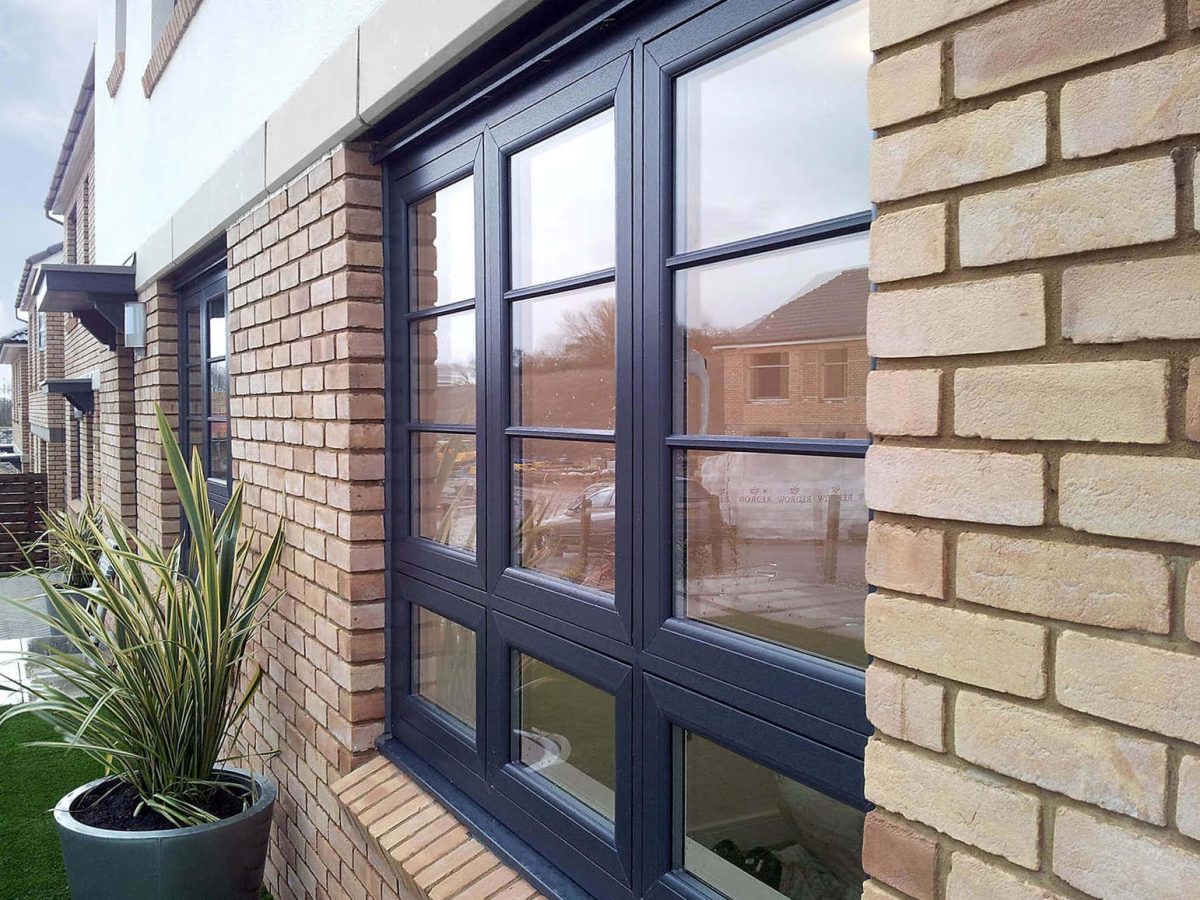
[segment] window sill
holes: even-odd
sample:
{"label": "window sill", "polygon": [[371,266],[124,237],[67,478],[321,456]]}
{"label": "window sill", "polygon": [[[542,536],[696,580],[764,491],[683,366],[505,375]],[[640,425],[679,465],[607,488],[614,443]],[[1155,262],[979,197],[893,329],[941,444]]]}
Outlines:
{"label": "window sill", "polygon": [[142,78],[142,83],[145,97],[149,98],[178,46],[191,21],[203,0],[178,0],[169,19],[160,36]]}
{"label": "window sill", "polygon": [[121,83],[125,69],[125,52],[121,51],[116,54],[109,74],[106,81],[107,89],[110,97],[115,97]]}
{"label": "window sill", "polygon": [[459,818],[414,778],[382,754],[333,784],[333,791],[362,834],[381,853],[403,885],[419,900],[501,896],[508,900],[546,900],[538,891],[483,844]]}

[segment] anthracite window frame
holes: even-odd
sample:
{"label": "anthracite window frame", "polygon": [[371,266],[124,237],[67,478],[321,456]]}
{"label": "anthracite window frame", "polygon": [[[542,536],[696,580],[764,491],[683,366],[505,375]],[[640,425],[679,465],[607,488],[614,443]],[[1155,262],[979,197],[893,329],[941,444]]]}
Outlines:
{"label": "anthracite window frame", "polygon": [[[612,897],[689,898],[718,896],[682,868],[682,729],[691,730],[864,811],[862,758],[871,727],[866,719],[863,670],[674,615],[672,532],[676,451],[721,450],[863,459],[869,441],[676,434],[674,273],[687,268],[867,231],[872,211],[692,252],[674,252],[672,79],[832,3],[828,0],[685,0],[670,4],[626,3],[599,28],[565,45],[550,64],[529,66],[525,75],[454,112],[393,146],[385,160],[385,324],[388,340],[388,733],[379,746],[410,767],[455,807],[471,810],[507,837],[500,850],[526,868],[544,891]],[[511,565],[511,444],[516,437],[584,435],[511,425],[510,308],[515,300],[615,279],[617,304],[616,411],[617,585],[611,597]],[[617,256],[614,268],[532,288],[510,289],[507,186],[511,154],[608,108],[615,109],[617,144]],[[475,177],[477,287],[474,305],[478,369],[475,425],[451,427],[413,423],[409,329],[412,321],[458,308],[409,311],[409,211],[414,203],[468,175]],[[528,653],[615,696],[617,712],[616,815],[611,824],[511,762],[513,651]],[[413,534],[411,436],[422,431],[474,433],[478,464],[477,553],[465,554]],[[477,734],[412,692],[412,607],[422,606],[476,632]]]}
{"label": "anthracite window frame", "polygon": [[81,416],[71,414],[71,436],[73,444],[72,451],[72,470],[68,474],[68,500],[82,500],[83,488],[83,476],[82,465],[83,457],[81,444],[83,431]]}
{"label": "anthracite window frame", "polygon": [[[177,277],[178,322],[179,432],[180,445],[190,466],[193,448],[189,425],[192,418],[206,423],[205,438],[198,447],[207,479],[207,490],[214,510],[221,511],[230,497],[232,482],[232,464],[231,451],[225,477],[211,477],[208,425],[221,419],[211,415],[210,402],[209,363],[223,359],[228,367],[229,353],[227,274],[224,247],[204,253],[199,261],[181,272]],[[217,300],[224,304],[226,327],[226,354],[222,357],[212,357],[209,352],[209,308]],[[198,365],[201,375],[202,395],[200,399],[202,411],[199,417],[188,416],[191,403],[189,369]],[[194,360],[190,358],[186,329],[189,315],[198,316],[200,323],[200,355]],[[228,435],[231,427],[228,406],[224,418]]]}

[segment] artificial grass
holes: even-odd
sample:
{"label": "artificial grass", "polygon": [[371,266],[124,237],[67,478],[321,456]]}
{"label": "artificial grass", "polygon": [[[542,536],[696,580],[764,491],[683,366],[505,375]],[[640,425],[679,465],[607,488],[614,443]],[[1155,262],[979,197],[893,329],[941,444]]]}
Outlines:
{"label": "artificial grass", "polygon": [[65,900],[69,895],[52,809],[59,799],[72,789],[103,774],[98,765],[82,754],[47,748],[23,747],[26,742],[54,739],[55,733],[48,725],[32,716],[21,716],[0,726],[0,892],[6,900]]}
{"label": "artificial grass", "polygon": [[[0,726],[0,896],[5,900],[67,900],[69,892],[52,810],[59,799],[74,788],[103,775],[98,765],[82,754],[53,749],[21,746],[31,741],[54,739],[55,733],[49,725],[32,716],[21,716]],[[265,888],[262,892],[262,900],[272,900]]]}

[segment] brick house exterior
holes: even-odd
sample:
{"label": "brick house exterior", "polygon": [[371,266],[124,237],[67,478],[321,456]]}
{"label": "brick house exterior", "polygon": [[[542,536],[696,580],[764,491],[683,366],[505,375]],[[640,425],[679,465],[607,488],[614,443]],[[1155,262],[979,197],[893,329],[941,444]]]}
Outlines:
{"label": "brick house exterior", "polygon": [[[836,621],[873,658],[858,682],[874,734],[838,756],[861,784],[863,897],[878,900],[1190,897],[1200,873],[1200,708],[1188,688],[1200,675],[1200,340],[1195,88],[1200,81],[1200,3],[1190,0],[870,0],[870,71],[864,74],[870,128],[870,266],[822,270],[770,317],[747,313],[740,326],[689,337],[685,381],[707,383],[704,410],[691,392],[676,415],[705,423],[688,435],[870,442],[863,483],[812,493],[833,526],[812,547],[846,544],[832,510],[861,505],[866,567],[846,590],[875,589]],[[555,34],[534,3],[465,3],[437,22],[400,0],[345,6],[351,32],[259,113],[252,135],[194,178],[194,192],[138,234],[104,234],[106,192],[119,132],[98,121],[97,158],[65,195],[67,262],[113,264],[135,249],[137,296],[147,314],[145,350],[109,349],[59,314],[29,318],[29,458],[51,474],[50,498],[65,496],[73,478],[157,544],[179,540],[179,513],[155,434],[155,408],[181,423],[203,417],[206,454],[227,440],[230,477],[244,486],[248,529],[261,547],[282,521],[286,545],[274,580],[282,598],[252,652],[265,677],[243,738],[246,751],[265,754],[280,790],[266,884],[281,899],[584,896],[583,888],[441,779],[417,747],[395,748],[396,673],[413,668],[393,614],[405,561],[394,556],[396,455],[388,437],[401,407],[394,360],[434,344],[389,338],[398,221],[389,217],[389,140],[430,112],[448,110],[481,71],[498,86],[531,33]],[[108,49],[104,11],[96,66],[114,72],[100,115],[118,123],[123,103],[170,103],[232,12],[222,0],[178,4],[161,36]],[[225,273],[224,306],[200,319],[222,321],[228,349],[216,354],[189,326],[197,260]],[[64,400],[36,392],[41,379],[97,375],[97,410],[75,430]],[[201,416],[181,379],[212,364],[227,365],[227,387],[208,382]],[[597,4],[591,28],[621,30],[617,4]],[[790,23],[810,7],[763,1],[752,6]],[[757,697],[754,716],[767,719],[790,697]],[[591,374],[553,383],[582,396]],[[211,411],[227,397],[227,439]],[[450,592],[453,577],[437,572],[428,590]],[[416,277],[428,278],[436,262],[421,258]]]}
{"label": "brick house exterior", "polygon": [[[94,60],[88,65],[46,201],[46,213],[63,221],[63,242],[30,258],[22,274],[16,307],[19,315],[29,321],[28,341],[22,360],[13,364],[14,408],[23,411],[18,431],[24,470],[47,474],[48,505],[53,509],[77,508],[85,496],[101,503],[132,526],[135,522],[132,352],[117,344],[110,348],[89,331],[75,314],[40,311],[35,291],[42,265],[88,265],[96,263],[96,186],[94,150]],[[46,391],[46,382],[58,379],[92,383],[91,410],[79,413],[63,395]]]}
{"label": "brick house exterior", "polygon": [[10,400],[13,450],[18,454],[25,453],[24,448],[30,447],[30,440],[28,420],[28,383],[27,354],[28,332],[26,328],[19,328],[0,339],[0,365],[10,366],[11,389]]}

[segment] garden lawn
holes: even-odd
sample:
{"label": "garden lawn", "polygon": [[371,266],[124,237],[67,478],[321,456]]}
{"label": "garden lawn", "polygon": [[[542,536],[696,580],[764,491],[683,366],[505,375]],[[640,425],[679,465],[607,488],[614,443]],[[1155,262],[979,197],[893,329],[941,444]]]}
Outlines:
{"label": "garden lawn", "polygon": [[58,837],[51,811],[59,799],[70,790],[101,775],[101,771],[95,763],[80,753],[69,753],[56,749],[22,747],[29,741],[55,739],[55,733],[47,724],[31,716],[22,716],[0,726],[0,895],[7,900],[63,900],[69,896]]}

